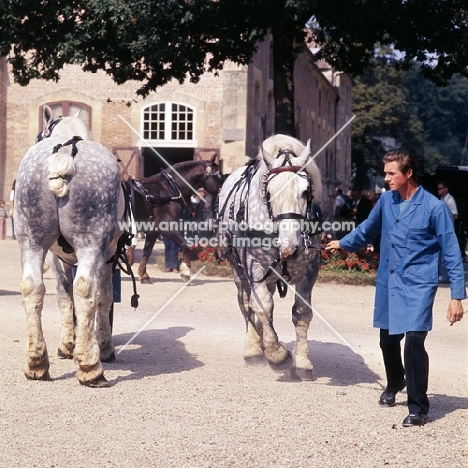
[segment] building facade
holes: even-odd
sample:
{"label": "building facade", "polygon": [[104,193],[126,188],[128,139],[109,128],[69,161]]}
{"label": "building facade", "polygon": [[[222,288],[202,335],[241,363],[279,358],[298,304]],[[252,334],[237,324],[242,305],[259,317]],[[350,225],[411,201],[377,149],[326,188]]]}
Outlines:
{"label": "building facade", "polygon": [[[274,134],[274,109],[271,40],[261,42],[250,66],[240,66],[228,62],[219,75],[205,74],[197,84],[172,82],[152,93],[145,99],[136,96],[135,92],[139,84],[134,82],[117,85],[104,73],[85,73],[77,66],[65,66],[59,83],[35,80],[26,87],[16,85],[4,59],[0,59],[0,196],[7,200],[21,159],[42,129],[42,107],[46,104],[52,108],[54,116],[72,114],[80,110],[80,117],[88,123],[94,139],[113,151],[120,160],[121,170],[138,177],[152,175],[165,165],[192,159],[209,158],[216,154],[224,173],[228,174],[255,156],[263,138]],[[333,140],[335,133],[351,119],[351,97],[352,83],[350,77],[331,69],[327,64],[314,62],[310,53],[306,52],[297,59],[295,70],[295,102],[296,136],[305,143],[309,138],[324,180],[325,196],[330,195],[337,184],[347,190],[351,179],[351,126],[349,125]]]}

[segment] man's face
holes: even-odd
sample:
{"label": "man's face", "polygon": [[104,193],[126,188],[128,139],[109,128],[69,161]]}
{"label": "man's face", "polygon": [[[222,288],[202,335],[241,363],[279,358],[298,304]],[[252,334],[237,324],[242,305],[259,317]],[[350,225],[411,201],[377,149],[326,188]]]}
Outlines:
{"label": "man's face", "polygon": [[385,164],[384,168],[385,176],[384,180],[389,186],[390,190],[397,191],[406,186],[412,174],[412,170],[410,168],[407,173],[403,174],[400,169],[398,162],[394,161]]}
{"label": "man's face", "polygon": [[444,197],[446,196],[448,192],[448,188],[442,184],[438,184],[438,189],[437,187],[438,193],[438,194],[440,197]]}
{"label": "man's face", "polygon": [[350,194],[353,201],[358,201],[361,197],[361,192],[356,190],[351,191],[351,194]]}

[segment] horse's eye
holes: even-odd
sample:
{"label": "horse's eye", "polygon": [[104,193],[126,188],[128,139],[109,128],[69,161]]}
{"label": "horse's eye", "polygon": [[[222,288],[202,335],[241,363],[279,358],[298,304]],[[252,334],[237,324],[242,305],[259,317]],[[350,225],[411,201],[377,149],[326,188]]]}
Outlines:
{"label": "horse's eye", "polygon": [[309,192],[307,191],[305,191],[302,193],[302,197],[306,199],[308,199],[309,195]]}

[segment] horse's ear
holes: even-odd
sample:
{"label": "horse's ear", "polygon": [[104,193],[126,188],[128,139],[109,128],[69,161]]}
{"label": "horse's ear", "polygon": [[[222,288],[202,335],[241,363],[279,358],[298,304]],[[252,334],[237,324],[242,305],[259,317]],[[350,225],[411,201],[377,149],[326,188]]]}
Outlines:
{"label": "horse's ear", "polygon": [[43,129],[47,129],[52,119],[52,111],[50,107],[46,105],[44,105],[43,108]]}
{"label": "horse's ear", "polygon": [[275,161],[273,157],[269,152],[264,149],[263,145],[262,144],[261,149],[262,157],[265,162],[269,168],[273,165],[274,161]]}
{"label": "horse's ear", "polygon": [[210,164],[214,164],[216,163],[216,159],[217,155],[216,152],[212,157],[210,161],[212,163]]}
{"label": "horse's ear", "polygon": [[72,116],[75,117],[79,117],[79,116],[81,109],[77,109],[79,110]]}
{"label": "horse's ear", "polygon": [[296,160],[296,164],[301,166],[302,167],[306,165],[311,153],[310,140],[310,138],[300,155]]}

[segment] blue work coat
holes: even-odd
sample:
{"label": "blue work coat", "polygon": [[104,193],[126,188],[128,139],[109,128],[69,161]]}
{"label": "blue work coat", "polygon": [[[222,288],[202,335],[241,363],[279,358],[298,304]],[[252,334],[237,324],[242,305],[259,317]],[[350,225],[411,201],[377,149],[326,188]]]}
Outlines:
{"label": "blue work coat", "polygon": [[398,191],[387,191],[380,198],[367,219],[354,230],[340,240],[340,246],[347,251],[351,252],[368,244],[381,232],[380,262],[377,275],[374,311],[374,327],[388,329],[390,334],[398,334],[410,331],[428,331],[432,329],[432,309],[438,285],[438,259],[440,250],[449,275],[452,299],[466,299],[464,272],[458,242],[454,231],[453,216],[445,203],[439,200],[420,186],[413,195],[402,213],[400,213],[400,197]]}

